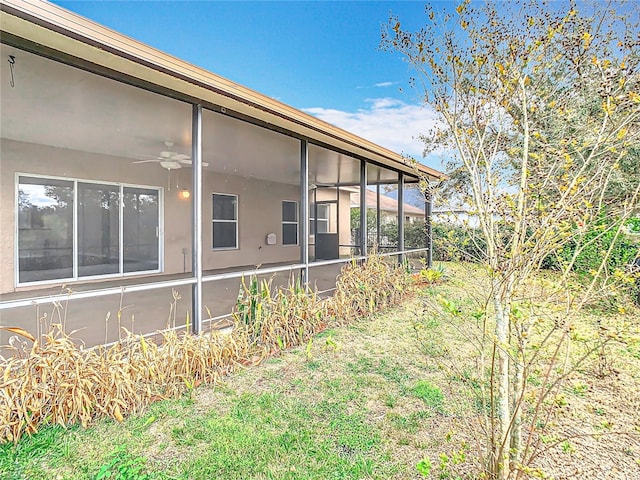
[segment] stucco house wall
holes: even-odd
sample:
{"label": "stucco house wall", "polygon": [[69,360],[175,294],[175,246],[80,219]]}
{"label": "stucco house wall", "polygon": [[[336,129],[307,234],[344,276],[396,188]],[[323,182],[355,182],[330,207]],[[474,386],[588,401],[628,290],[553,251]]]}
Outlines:
{"label": "stucco house wall", "polygon": [[[162,274],[182,273],[191,270],[191,201],[180,198],[179,193],[182,186],[190,186],[191,169],[185,168],[169,173],[157,164],[132,164],[130,159],[119,159],[114,157],[3,139],[0,148],[2,167],[0,171],[0,220],[2,227],[0,242],[0,294],[15,291],[15,250],[16,174],[28,174],[94,181],[116,182],[161,188],[162,193],[161,212],[162,222],[161,233],[164,244]],[[300,246],[282,246],[281,230],[282,218],[281,201],[299,201],[299,186],[280,184],[207,171],[203,179],[203,269],[213,269],[281,262],[298,262],[300,257]],[[212,203],[211,196],[214,192],[238,195],[238,250],[212,250]],[[276,245],[266,245],[266,235],[276,233]],[[38,287],[23,286],[19,289],[29,289]],[[184,249],[188,252],[185,260]]]}

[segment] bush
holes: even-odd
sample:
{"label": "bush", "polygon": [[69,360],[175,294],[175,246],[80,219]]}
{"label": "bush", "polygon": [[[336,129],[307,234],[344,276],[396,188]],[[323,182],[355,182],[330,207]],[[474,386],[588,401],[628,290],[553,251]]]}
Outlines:
{"label": "bush", "polygon": [[76,344],[61,329],[61,325],[53,325],[48,335],[36,340],[25,358],[12,357],[1,365],[3,371],[0,386],[0,442],[17,441],[25,433],[35,433],[42,424],[59,424],[63,426],[78,422],[86,426],[96,418],[107,416],[121,422],[126,415],[140,411],[155,399],[175,397],[201,383],[213,383],[235,367],[239,359],[246,358],[248,349],[243,332],[235,329],[231,335],[213,334],[196,336],[169,331],[164,333],[160,342],[130,334],[111,347],[86,350]]}
{"label": "bush", "polygon": [[249,344],[267,353],[288,348],[305,343],[313,334],[317,333],[325,327],[325,304],[314,292],[296,282],[291,283],[288,287],[273,289],[271,279],[259,282],[256,277],[252,277],[248,283],[242,279],[240,292],[233,316],[236,325],[241,325],[246,328]]}
{"label": "bush", "polygon": [[[476,262],[485,257],[486,242],[482,239],[479,230],[458,225],[435,222],[432,225],[432,235],[433,259],[439,261],[467,261]],[[427,235],[425,221],[418,220],[411,223],[404,223],[404,242],[405,248],[424,248],[427,243]],[[397,223],[381,224],[381,238],[397,239]],[[392,244],[397,245],[395,240]]]}
{"label": "bush", "polygon": [[417,220],[412,223],[406,223],[404,227],[404,234],[405,248],[422,248],[426,246],[427,236],[425,222],[420,220]]}
{"label": "bush", "polygon": [[434,223],[432,228],[433,244],[433,259],[440,261],[454,261],[477,262],[486,257],[486,243],[477,229],[450,224]]}
{"label": "bush", "polygon": [[605,267],[605,273],[607,277],[612,276],[621,280],[620,285],[621,289],[631,295],[635,303],[640,305],[640,267],[638,263],[640,259],[640,245],[629,236],[621,235],[616,236],[616,229],[607,230],[609,222],[603,219],[586,231],[580,238],[570,242],[553,255],[546,258],[541,267],[549,269],[558,269],[569,264],[576,253],[576,249],[581,249],[578,253],[572,266],[572,270],[580,275],[591,275],[600,268],[602,260],[611,248]]}
{"label": "bush", "polygon": [[[176,397],[189,392],[202,383],[214,383],[233,370],[239,364],[252,364],[275,351],[302,344],[312,335],[323,329],[332,316],[340,325],[398,303],[410,289],[411,277],[401,265],[386,263],[382,257],[373,254],[363,263],[352,262],[344,267],[337,282],[335,295],[324,302],[314,293],[296,284],[272,291],[270,280],[260,283],[254,279],[244,282],[234,314],[235,326],[230,334],[213,332],[196,336],[171,330],[157,334],[157,341],[128,333],[116,345],[86,350],[72,341],[59,325],[53,325],[47,335],[36,339],[27,332],[4,327],[33,341],[33,346],[0,364],[0,443],[19,440],[22,435],[34,433],[44,424],[59,424],[63,426],[76,423],[86,426],[98,418],[107,416],[121,422],[126,416],[140,411],[155,400]],[[103,474],[139,471],[143,468],[136,459],[118,458],[104,466]]]}
{"label": "bush", "polygon": [[337,282],[334,296],[329,299],[328,311],[338,323],[342,324],[351,320],[363,317],[384,308],[398,304],[407,293],[412,282],[412,278],[404,267],[395,263],[385,262],[384,258],[376,254],[371,254],[364,263],[359,264],[354,261],[346,265],[342,270]]}
{"label": "bush", "polygon": [[543,268],[560,269],[561,265],[568,265],[576,253],[576,249],[581,248],[572,267],[573,271],[580,274],[587,274],[599,268],[604,256],[611,249],[606,265],[607,273],[612,274],[617,270],[626,270],[640,254],[639,245],[623,235],[616,236],[615,229],[607,230],[608,224],[604,220],[599,222],[587,231],[577,240],[570,242],[552,256],[548,257],[543,264]]}

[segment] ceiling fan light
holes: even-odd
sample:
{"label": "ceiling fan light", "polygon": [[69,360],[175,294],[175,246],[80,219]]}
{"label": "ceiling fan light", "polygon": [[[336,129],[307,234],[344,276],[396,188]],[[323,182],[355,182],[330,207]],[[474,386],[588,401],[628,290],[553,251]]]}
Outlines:
{"label": "ceiling fan light", "polygon": [[182,189],[179,193],[179,197],[183,200],[187,200],[189,199],[191,195],[188,189],[184,188],[186,189]]}
{"label": "ceiling fan light", "polygon": [[168,170],[173,170],[181,168],[181,164],[179,162],[173,161],[161,161],[160,164],[162,167]]}

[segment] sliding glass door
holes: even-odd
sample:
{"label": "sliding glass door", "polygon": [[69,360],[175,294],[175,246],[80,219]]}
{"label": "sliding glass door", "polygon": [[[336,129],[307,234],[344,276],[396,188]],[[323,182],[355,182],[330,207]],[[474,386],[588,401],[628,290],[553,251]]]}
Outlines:
{"label": "sliding glass door", "polygon": [[77,278],[118,275],[127,273],[156,271],[160,269],[160,189],[60,179],[20,176],[18,182],[18,284],[58,280],[72,280]]}
{"label": "sliding glass door", "polygon": [[123,268],[125,273],[130,272],[155,270],[159,269],[159,244],[158,240],[159,226],[159,190],[130,187],[124,187],[123,200]]}
{"label": "sliding glass door", "polygon": [[79,277],[101,275],[116,274],[120,272],[119,259],[119,207],[120,187],[116,185],[108,185],[77,182],[78,196],[78,273]]}
{"label": "sliding glass door", "polygon": [[64,278],[71,278],[73,274],[73,240],[74,182],[55,179],[21,177],[18,192],[18,213],[19,283],[36,282]]}

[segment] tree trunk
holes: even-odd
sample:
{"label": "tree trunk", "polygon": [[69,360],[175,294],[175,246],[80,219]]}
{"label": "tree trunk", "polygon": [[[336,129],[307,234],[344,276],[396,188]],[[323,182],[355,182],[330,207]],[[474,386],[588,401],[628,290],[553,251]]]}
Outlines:
{"label": "tree trunk", "polygon": [[494,455],[495,469],[493,473],[496,478],[502,480],[507,479],[509,471],[510,423],[511,419],[509,389],[510,385],[509,372],[508,334],[509,330],[509,304],[500,294],[500,285],[494,279],[494,303],[496,320],[495,333],[497,345],[497,366],[496,412],[498,419],[498,425],[499,441],[494,444]]}
{"label": "tree trunk", "polygon": [[525,343],[524,339],[518,339],[518,355],[514,362],[514,371],[513,394],[512,402],[513,422],[511,433],[510,452],[510,461],[512,466],[516,466],[521,463],[522,449],[522,398],[525,386],[524,381],[524,353]]}

